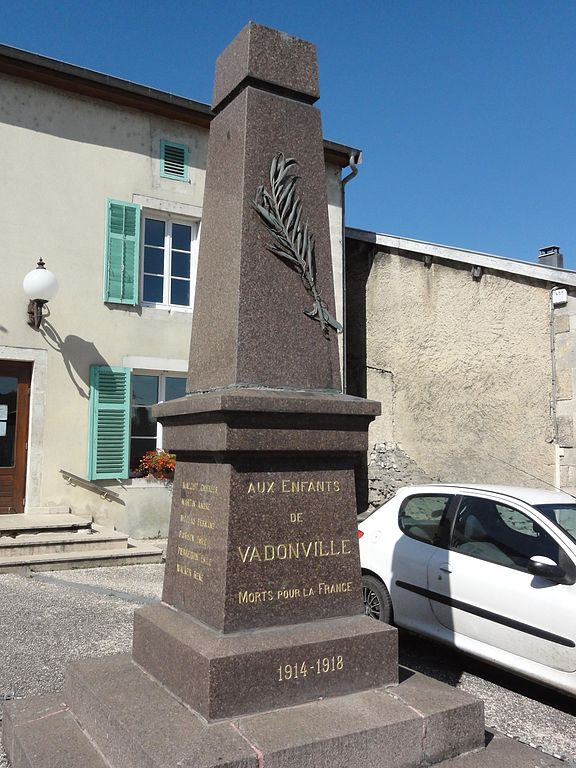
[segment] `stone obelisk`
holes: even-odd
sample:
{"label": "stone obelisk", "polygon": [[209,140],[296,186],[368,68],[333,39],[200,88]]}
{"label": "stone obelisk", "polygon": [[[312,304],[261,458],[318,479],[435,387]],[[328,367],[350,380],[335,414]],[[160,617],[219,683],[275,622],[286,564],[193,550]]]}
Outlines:
{"label": "stone obelisk", "polygon": [[319,96],[315,48],[311,44],[255,24],[248,24],[217,61],[200,250],[191,346],[187,397],[158,406],[166,446],[177,455],[163,603],[136,612],[133,659],[208,720],[254,712],[382,685],[396,681],[395,632],[363,616],[356,520],[354,468],[356,457],[367,450],[367,427],[380,405],[341,394],[324,160],[320,113],[313,104]]}
{"label": "stone obelisk", "polygon": [[379,405],[341,394],[320,116],[313,104],[319,95],[314,46],[265,27],[249,24],[218,59],[211,132],[187,396],[157,407],[167,447],[178,454],[162,601],[135,611],[132,654],[82,660],[68,667],[65,692],[7,703],[4,709],[3,743],[14,768],[307,768],[316,767],[406,768],[429,764],[480,746],[484,735],[481,703],[413,674],[398,686],[396,630],[363,615],[355,504],[354,463],[367,448],[367,428]]}

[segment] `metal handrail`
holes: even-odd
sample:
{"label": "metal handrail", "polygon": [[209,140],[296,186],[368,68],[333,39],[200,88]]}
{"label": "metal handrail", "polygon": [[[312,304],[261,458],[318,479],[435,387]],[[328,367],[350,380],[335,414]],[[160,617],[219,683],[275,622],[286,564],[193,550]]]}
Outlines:
{"label": "metal handrail", "polygon": [[121,502],[121,498],[119,494],[106,488],[104,488],[86,479],[62,469],[59,469],[60,472],[68,485],[79,486],[96,493],[102,498],[109,501],[115,500]]}

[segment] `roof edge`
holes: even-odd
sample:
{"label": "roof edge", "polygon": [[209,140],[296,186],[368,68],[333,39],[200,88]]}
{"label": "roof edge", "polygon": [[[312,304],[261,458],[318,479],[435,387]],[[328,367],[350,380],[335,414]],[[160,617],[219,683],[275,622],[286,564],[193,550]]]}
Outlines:
{"label": "roof edge", "polygon": [[[209,105],[174,94],[64,62],[48,57],[9,46],[0,44],[0,73],[6,74],[42,83],[56,88],[152,113],[202,127],[208,128],[214,115]],[[361,150],[324,139],[325,160],[344,168],[349,165],[351,158],[357,163],[361,161]]]}
{"label": "roof edge", "polygon": [[518,275],[556,285],[576,286],[576,271],[552,267],[472,250],[439,244],[381,233],[346,227],[346,234],[348,238],[383,246],[394,250],[429,255],[443,260],[483,267],[495,271]]}

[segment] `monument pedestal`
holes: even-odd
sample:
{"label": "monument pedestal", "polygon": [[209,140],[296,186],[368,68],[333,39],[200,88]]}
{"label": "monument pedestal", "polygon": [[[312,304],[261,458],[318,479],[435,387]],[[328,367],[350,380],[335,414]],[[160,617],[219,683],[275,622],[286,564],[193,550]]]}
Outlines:
{"label": "monument pedestal", "polygon": [[189,396],[160,406],[167,443],[178,455],[162,603],[140,608],[134,615],[133,654],[76,662],[68,670],[64,694],[10,702],[5,707],[3,741],[14,768],[133,768],[351,768],[410,768],[440,761],[484,746],[483,703],[471,696],[403,669],[398,682],[397,629],[363,616],[355,505],[354,465],[357,454],[366,447],[366,427],[378,406],[373,403],[332,393],[310,393],[231,388]]}
{"label": "monument pedestal", "polygon": [[285,707],[321,698],[329,691],[332,696],[345,694],[396,683],[398,679],[397,634],[394,628],[377,623],[365,616],[345,617],[289,626],[223,635],[185,615],[164,605],[142,608],[135,613],[133,659],[177,697],[209,721],[272,709],[281,701]]}
{"label": "monument pedestal", "polygon": [[483,703],[473,697],[404,669],[398,681],[397,630],[363,615],[355,508],[354,462],[359,450],[365,450],[366,426],[377,405],[338,394],[285,392],[233,388],[194,395],[160,406],[167,442],[178,456],[162,603],[136,610],[132,654],[75,662],[68,670],[64,694],[11,702],[5,706],[3,741],[14,768],[321,768],[410,768],[435,763],[484,746]]}

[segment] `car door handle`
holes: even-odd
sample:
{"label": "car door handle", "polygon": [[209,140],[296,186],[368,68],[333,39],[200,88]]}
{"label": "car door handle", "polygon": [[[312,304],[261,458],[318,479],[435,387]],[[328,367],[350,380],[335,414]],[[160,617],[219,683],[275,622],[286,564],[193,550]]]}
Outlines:
{"label": "car door handle", "polygon": [[439,570],[446,573],[452,573],[452,569],[450,565],[446,563],[447,564],[442,564],[439,566]]}

